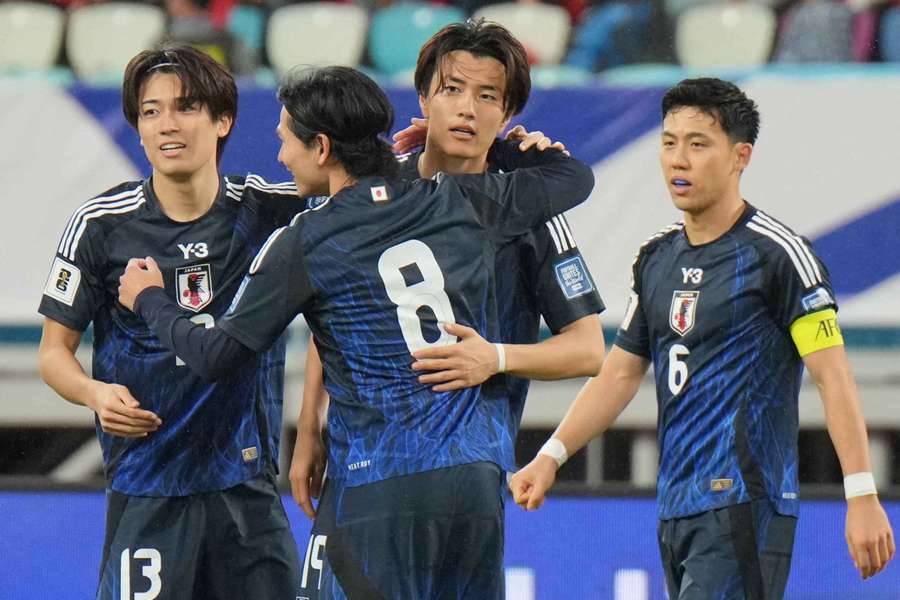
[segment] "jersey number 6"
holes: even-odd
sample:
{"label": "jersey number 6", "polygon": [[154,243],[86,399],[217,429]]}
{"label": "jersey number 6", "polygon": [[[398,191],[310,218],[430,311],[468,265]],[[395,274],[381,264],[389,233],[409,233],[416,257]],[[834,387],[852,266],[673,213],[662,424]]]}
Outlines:
{"label": "jersey number 6", "polygon": [[[444,331],[442,327],[443,323],[456,323],[449,297],[444,289],[444,277],[432,251],[426,244],[418,240],[409,240],[386,249],[379,258],[378,269],[385,286],[388,297],[397,307],[397,317],[403,337],[410,352],[430,347],[442,346],[457,342],[457,338]],[[437,340],[430,342],[425,339],[417,311],[422,307],[427,307],[434,313],[440,329],[440,335]],[[421,275],[421,281],[408,285],[401,270],[415,265]]]}
{"label": "jersey number 6", "polygon": [[689,349],[683,345],[679,344],[675,344],[670,347],[669,354],[668,383],[672,396],[676,396],[680,393],[687,381],[689,376],[687,364],[679,359],[690,354]]}

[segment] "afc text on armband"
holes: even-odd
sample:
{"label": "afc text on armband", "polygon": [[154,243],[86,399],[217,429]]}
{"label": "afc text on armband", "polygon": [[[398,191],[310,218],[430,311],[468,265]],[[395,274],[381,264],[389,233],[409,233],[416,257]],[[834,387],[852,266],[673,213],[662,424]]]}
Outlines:
{"label": "afc text on armband", "polygon": [[818,341],[823,338],[826,340],[841,334],[841,331],[835,316],[830,318],[824,318],[819,321],[815,337],[815,341]]}

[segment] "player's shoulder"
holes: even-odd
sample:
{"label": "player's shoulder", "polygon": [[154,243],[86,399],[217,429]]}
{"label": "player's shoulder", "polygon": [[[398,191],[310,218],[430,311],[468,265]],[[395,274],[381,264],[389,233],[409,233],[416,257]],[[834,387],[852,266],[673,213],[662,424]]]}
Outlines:
{"label": "player's shoulder", "polygon": [[767,264],[776,264],[780,262],[793,263],[800,273],[812,281],[821,281],[821,276],[817,258],[809,240],[781,221],[758,209],[753,209],[753,212],[744,224],[743,233],[765,258]]}
{"label": "player's shoulder", "polygon": [[639,247],[635,255],[635,264],[645,260],[660,250],[671,244],[684,229],[684,223],[680,221],[668,225],[657,231],[643,241]]}
{"label": "player's shoulder", "polygon": [[122,223],[129,221],[139,214],[146,202],[144,186],[144,181],[128,181],[110,188],[78,206],[71,214],[62,235],[58,249],[60,253],[73,258],[77,247],[86,234],[91,235],[98,230],[109,230]]}
{"label": "player's shoulder", "polygon": [[249,199],[258,200],[273,197],[297,197],[297,189],[294,181],[271,182],[256,173],[248,173],[244,175],[224,175],[226,197],[235,202],[243,202]]}

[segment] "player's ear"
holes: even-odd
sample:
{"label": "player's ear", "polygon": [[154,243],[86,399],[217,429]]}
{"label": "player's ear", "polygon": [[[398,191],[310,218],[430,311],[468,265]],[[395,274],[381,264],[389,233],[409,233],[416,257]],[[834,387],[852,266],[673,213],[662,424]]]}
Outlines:
{"label": "player's ear", "polygon": [[430,117],[429,116],[428,103],[426,96],[419,95],[418,100],[422,116],[426,118]]}
{"label": "player's ear", "polygon": [[751,158],[753,149],[753,144],[743,142],[736,144],[734,156],[735,162],[735,169],[741,172],[748,167]]}
{"label": "player's ear", "polygon": [[222,138],[228,135],[233,124],[233,118],[231,115],[223,114],[218,118],[217,123],[217,129],[218,137]]}
{"label": "player's ear", "polygon": [[316,143],[319,147],[319,153],[317,159],[317,165],[321,167],[325,165],[331,155],[331,147],[330,138],[326,135],[322,133],[317,134],[315,139]]}

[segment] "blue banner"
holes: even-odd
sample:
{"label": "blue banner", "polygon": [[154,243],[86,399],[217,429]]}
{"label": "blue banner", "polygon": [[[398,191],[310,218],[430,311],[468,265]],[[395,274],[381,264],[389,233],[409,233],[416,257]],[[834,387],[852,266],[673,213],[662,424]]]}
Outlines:
{"label": "blue banner", "polygon": [[[655,500],[648,498],[550,498],[542,509],[528,514],[513,504],[507,504],[506,562],[509,597],[518,600],[665,600],[665,593],[656,540]],[[0,596],[5,600],[30,600],[46,598],[87,599],[94,595],[104,535],[104,497],[102,493],[0,492],[0,557]],[[802,502],[787,600],[897,600],[900,596],[900,566],[895,561],[876,577],[863,583],[853,568],[844,540],[845,503],[841,501],[808,501]],[[311,525],[286,495],[284,500],[302,558]],[[885,505],[893,525],[900,523],[900,501]]]}

